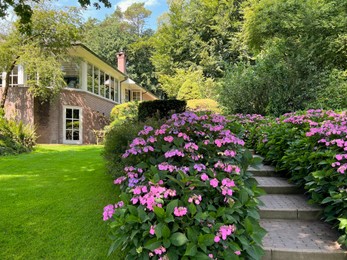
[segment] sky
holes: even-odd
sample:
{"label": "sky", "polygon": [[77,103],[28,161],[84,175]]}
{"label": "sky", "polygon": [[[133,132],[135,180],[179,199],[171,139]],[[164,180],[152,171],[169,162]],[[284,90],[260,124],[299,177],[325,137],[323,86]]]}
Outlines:
{"label": "sky", "polygon": [[[161,15],[168,10],[168,6],[165,0],[109,0],[113,6],[110,8],[105,8],[101,3],[102,9],[97,10],[93,7],[89,7],[88,9],[83,11],[83,17],[86,19],[90,17],[95,18],[102,20],[108,15],[114,12],[118,5],[122,11],[126,10],[130,5],[136,2],[144,2],[146,8],[152,11],[151,16],[147,20],[146,27],[155,30],[157,27],[157,18]],[[79,5],[77,0],[59,0],[56,5],[63,6],[79,6]],[[97,1],[94,0],[90,2]]]}

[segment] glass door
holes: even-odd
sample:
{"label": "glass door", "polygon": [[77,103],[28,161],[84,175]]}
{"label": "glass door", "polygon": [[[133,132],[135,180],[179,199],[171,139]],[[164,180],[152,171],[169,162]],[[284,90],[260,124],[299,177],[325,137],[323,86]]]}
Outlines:
{"label": "glass door", "polygon": [[64,110],[64,134],[63,132],[64,138],[64,143],[77,144],[81,144],[82,142],[82,134],[81,113],[81,108],[75,107],[65,107]]}

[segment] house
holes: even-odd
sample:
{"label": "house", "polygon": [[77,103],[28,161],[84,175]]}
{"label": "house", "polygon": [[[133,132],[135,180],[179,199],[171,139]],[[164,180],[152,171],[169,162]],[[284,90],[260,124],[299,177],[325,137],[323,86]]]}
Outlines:
{"label": "house", "polygon": [[[126,61],[125,54],[121,52],[117,54],[118,62],[118,70],[104,61],[84,45],[80,44],[76,44],[70,49],[69,54],[73,57],[72,61],[62,63],[62,69],[65,74],[64,78],[67,85],[54,100],[42,104],[28,92],[28,87],[26,87],[26,77],[25,68],[20,65],[15,67],[10,76],[10,86],[5,106],[5,116],[9,118],[14,118],[19,121],[20,120],[27,124],[35,125],[38,136],[38,143],[88,144],[95,143],[96,139],[94,131],[103,129],[109,122],[109,116],[112,109],[115,105],[136,100],[140,101],[157,99],[157,97],[138,85],[125,74],[126,70]],[[3,85],[0,76],[0,99]],[[2,79],[6,75],[2,73]]]}

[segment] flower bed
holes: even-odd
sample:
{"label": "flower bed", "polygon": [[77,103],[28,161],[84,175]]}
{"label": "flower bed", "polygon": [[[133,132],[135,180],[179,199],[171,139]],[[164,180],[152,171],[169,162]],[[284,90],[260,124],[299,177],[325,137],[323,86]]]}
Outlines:
{"label": "flower bed", "polygon": [[251,134],[248,135],[248,142],[255,147],[256,151],[265,157],[265,160],[275,165],[278,171],[289,175],[292,181],[306,189],[313,202],[320,204],[324,207],[324,216],[325,220],[333,224],[341,230],[342,234],[339,241],[347,245],[346,241],[347,213],[347,179],[345,175],[347,168],[347,119],[346,112],[338,113],[331,111],[309,110],[305,112],[292,113],[286,114],[279,118],[268,118],[251,127],[242,122]]}
{"label": "flower bed", "polygon": [[202,115],[187,112],[180,114],[175,114],[157,130],[147,125],[132,142],[123,156],[128,165],[124,170],[125,174],[115,180],[115,184],[120,185],[121,193],[118,203],[106,206],[104,210],[104,220],[109,222],[114,240],[109,252],[122,251],[127,259],[241,259],[260,259],[262,254],[261,241],[265,233],[259,225],[258,202],[259,191],[254,180],[246,170],[249,164],[254,160],[249,152],[243,152],[244,142],[229,130],[228,122],[224,117],[217,115]]}

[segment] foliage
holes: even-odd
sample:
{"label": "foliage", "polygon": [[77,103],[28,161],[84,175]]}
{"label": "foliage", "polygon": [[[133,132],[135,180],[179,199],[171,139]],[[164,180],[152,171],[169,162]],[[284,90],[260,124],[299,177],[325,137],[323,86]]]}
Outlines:
{"label": "foliage", "polygon": [[219,92],[220,102],[228,108],[232,113],[254,113],[279,115],[286,113],[313,107],[320,108],[329,108],[340,109],[346,106],[345,99],[335,98],[345,94],[346,79],[343,75],[347,68],[346,58],[347,52],[346,46],[347,30],[347,6],[345,2],[329,0],[266,0],[256,1],[250,0],[244,9],[244,21],[242,25],[242,30],[239,36],[244,42],[246,52],[255,55],[250,63],[242,63],[232,67],[226,74]]}
{"label": "foliage", "polygon": [[198,99],[202,97],[201,93],[200,88],[197,82],[194,82],[189,79],[185,81],[179,90],[179,91],[177,95],[177,99],[181,100],[185,100]]}
{"label": "foliage", "polygon": [[245,20],[243,24],[243,37],[247,45],[255,52],[259,52],[276,43],[278,39],[284,40],[287,46],[292,46],[291,52],[306,50],[307,52],[306,58],[318,66],[325,67],[346,68],[346,61],[347,47],[343,40],[347,35],[347,4],[345,1],[323,0],[263,0],[261,1],[249,1],[252,3],[245,10]]}
{"label": "foliage", "polygon": [[[105,259],[109,245],[109,241],[106,236],[108,230],[99,216],[101,208],[109,201],[109,197],[120,193],[112,184],[112,176],[105,174],[104,162],[100,154],[104,147],[93,145],[37,145],[33,152],[19,155],[0,157],[0,197],[1,201],[0,214],[0,229],[2,234],[0,241],[0,259]],[[20,216],[15,218],[10,216]]]}
{"label": "foliage", "polygon": [[139,111],[138,116],[139,121],[143,121],[147,119],[152,117],[165,118],[169,117],[171,113],[180,113],[185,111],[187,102],[183,100],[155,100],[153,101],[147,101],[140,103],[138,111]]}
{"label": "foliage", "polygon": [[140,37],[144,32],[145,20],[151,15],[151,11],[147,9],[144,7],[145,3],[144,2],[142,3],[133,3],[130,7],[125,10],[124,15],[125,20],[128,21],[128,22],[133,29],[135,34]]}
{"label": "foliage", "polygon": [[[174,98],[183,99],[187,100],[192,98],[184,98],[184,95],[182,94],[188,91],[184,89],[191,88],[195,93],[193,98],[200,98],[202,97],[207,98],[211,98],[215,95],[214,91],[216,84],[212,79],[204,76],[201,68],[195,68],[193,66],[187,69],[176,69],[173,75],[159,74],[159,81],[161,85],[161,89],[166,93],[169,98]],[[178,96],[181,91],[181,95],[179,98]]]}
{"label": "foliage", "polygon": [[13,120],[9,120],[4,117],[0,114],[0,156],[3,155],[17,154],[31,151],[32,150],[37,138],[35,131],[31,126],[23,124],[23,122],[17,122]]}
{"label": "foliage", "polygon": [[150,125],[153,127],[157,127],[161,124],[161,120],[155,119],[148,119],[144,122],[138,122],[136,118],[126,120],[116,120],[112,122],[110,126],[107,127],[105,136],[103,156],[106,161],[106,165],[108,172],[115,176],[119,176],[122,174],[125,164],[124,160],[122,156],[130,142],[134,139],[139,131],[143,129],[144,125]]}
{"label": "foliage", "polygon": [[[0,70],[6,72],[5,82],[0,107],[4,107],[9,86],[10,74],[15,65],[21,64],[25,67],[29,78],[27,84],[30,88],[30,90],[35,97],[40,97],[43,101],[49,99],[53,94],[58,92],[65,84],[61,67],[61,61],[67,59],[68,55],[68,50],[72,45],[72,43],[77,41],[80,36],[80,13],[75,9],[70,9],[66,11],[60,11],[47,9],[44,7],[34,9],[31,21],[31,32],[21,33],[18,20],[14,25],[8,35],[3,35],[0,41]],[[46,88],[49,86],[53,88]]]}
{"label": "foliage", "polygon": [[201,259],[260,259],[263,252],[261,242],[265,232],[259,225],[259,216],[257,209],[259,191],[256,186],[256,182],[246,170],[253,157],[249,152],[243,154],[242,149],[244,142],[225,128],[228,120],[218,115],[199,115],[187,112],[180,114],[175,114],[157,130],[147,125],[139,133],[122,157],[129,163],[124,169],[125,175],[116,179],[115,183],[121,186],[120,202],[104,207],[104,220],[111,219],[110,226],[114,240],[109,253],[123,251],[126,255],[125,259],[180,259],[184,258]]}
{"label": "foliage", "polygon": [[212,99],[192,99],[187,101],[187,110],[200,111],[209,111],[215,113],[220,113],[221,111],[218,102]]}
{"label": "foliage", "polygon": [[347,133],[346,125],[347,117],[346,112],[337,113],[332,111],[312,110],[307,110],[309,111],[286,114],[277,119],[262,120],[256,129],[249,128],[248,131],[254,131],[253,138],[253,142],[258,153],[262,154],[266,160],[275,164],[279,171],[288,173],[292,181],[297,184],[306,189],[313,202],[320,204],[324,207],[324,217],[326,221],[331,223],[341,229],[340,243],[347,245],[346,221],[347,211],[347,192],[346,194],[347,181],[344,174],[347,170],[347,157],[346,153],[347,147],[346,133]]}
{"label": "foliage", "polygon": [[325,88],[317,94],[317,101],[310,104],[310,107],[320,108],[327,109],[343,109],[347,108],[347,71],[341,71],[334,69],[326,78],[326,88]]}
{"label": "foliage", "polygon": [[234,66],[227,72],[221,88],[219,92],[219,100],[222,105],[229,109],[230,113],[250,113],[280,115],[284,113],[304,109],[316,101],[318,93],[325,88],[325,82],[321,81],[325,76],[325,72],[304,57],[308,56],[305,50],[297,50],[288,55],[287,48],[284,42],[277,41],[275,46],[270,47],[260,55],[257,58],[254,65],[241,63]]}
{"label": "foliage", "polygon": [[[13,9],[15,13],[20,19],[20,23],[22,28],[30,31],[30,24],[32,16],[34,11],[32,9],[32,3],[39,3],[43,1],[39,0],[21,0],[17,1],[9,0],[3,0],[0,4],[0,19],[5,18],[8,14],[8,10],[9,10]],[[89,0],[78,0],[78,1],[81,6],[82,7],[86,7],[91,5],[91,4],[97,9],[101,8],[100,7],[100,3],[101,3],[106,7],[111,7],[111,3],[107,0],[100,0],[93,2]]]}
{"label": "foliage", "polygon": [[154,37],[153,42],[155,49],[153,53],[152,60],[158,74],[170,76],[174,74],[176,69],[182,69],[187,70],[192,66],[197,66],[201,67],[205,77],[216,79],[220,78],[223,74],[225,62],[233,62],[238,59],[240,53],[236,36],[240,28],[239,23],[242,19],[241,14],[241,4],[245,1],[239,0],[230,1],[228,0],[192,0],[188,1],[169,1],[169,12],[163,18]]}
{"label": "foliage", "polygon": [[127,56],[127,73],[136,83],[157,94],[160,94],[157,88],[157,80],[154,74],[154,67],[150,59],[153,48],[150,38],[153,34],[153,30],[144,30],[144,26],[149,15],[150,11],[145,8],[143,3],[134,3],[127,8],[123,13],[118,7],[114,13],[107,17],[102,22],[94,19],[89,19],[84,25],[84,32],[83,43],[113,66],[117,67],[117,63],[116,54],[120,51],[124,51]]}
{"label": "foliage", "polygon": [[128,120],[137,119],[138,113],[138,109],[139,103],[135,101],[136,102],[128,102],[121,104],[117,105],[113,108],[111,112],[110,117],[112,121],[122,122]]}

